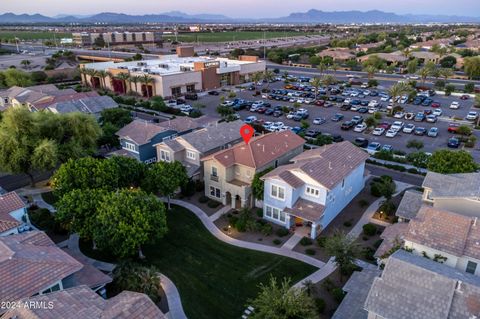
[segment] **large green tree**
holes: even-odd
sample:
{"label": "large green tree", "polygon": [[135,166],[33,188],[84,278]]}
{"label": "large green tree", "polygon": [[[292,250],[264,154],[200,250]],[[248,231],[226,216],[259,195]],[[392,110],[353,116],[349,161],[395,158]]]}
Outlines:
{"label": "large green tree", "polygon": [[359,254],[359,246],[356,242],[354,237],[350,236],[345,233],[341,231],[336,231],[331,237],[327,237],[325,241],[325,248],[327,253],[335,258],[335,262],[340,268],[342,274],[347,274],[352,272],[356,267],[355,260]]}
{"label": "large green tree", "polygon": [[155,193],[153,194],[159,193],[162,195],[167,197],[168,201],[168,209],[170,209],[170,198],[175,192],[175,191],[188,182],[188,176],[185,168],[178,160],[173,162],[158,162],[150,166],[146,173],[146,176],[142,184],[142,189],[148,192]]}
{"label": "large green tree", "polygon": [[468,57],[464,59],[464,71],[468,76],[470,79],[479,77],[480,75],[480,56],[476,56],[474,57]]}
{"label": "large green tree", "polygon": [[304,289],[291,288],[291,280],[284,278],[280,283],[272,276],[267,284],[260,284],[260,291],[256,298],[248,302],[250,303],[255,309],[250,318],[255,319],[292,319],[296,318],[300,319],[313,319],[318,318],[318,316],[313,299],[309,296]]}
{"label": "large green tree", "polygon": [[110,251],[115,255],[121,258],[133,256],[137,251],[140,257],[143,257],[141,248],[144,244],[153,242],[163,237],[167,230],[165,207],[154,195],[150,195],[140,190],[121,190],[108,193],[98,204],[96,219],[98,227],[95,227],[93,238],[100,249]]}
{"label": "large green tree", "polygon": [[19,70],[11,68],[3,72],[5,79],[5,83],[7,87],[15,86],[26,87],[30,86],[34,83],[33,82],[29,73]]}
{"label": "large green tree", "polygon": [[444,174],[465,173],[475,172],[478,168],[478,164],[474,160],[471,154],[463,150],[459,151],[444,150],[440,150],[433,153],[433,154],[428,161],[428,170],[435,172]]}

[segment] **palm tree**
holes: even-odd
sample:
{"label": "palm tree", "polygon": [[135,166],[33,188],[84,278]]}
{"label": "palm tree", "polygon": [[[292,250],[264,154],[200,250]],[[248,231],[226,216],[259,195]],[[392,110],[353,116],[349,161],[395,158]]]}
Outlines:
{"label": "palm tree", "polygon": [[283,73],[283,75],[282,75],[285,80],[288,79],[289,75],[288,71],[285,70]]}
{"label": "palm tree", "polygon": [[449,77],[453,76],[454,72],[453,71],[451,68],[441,68],[439,71],[439,75],[445,79],[445,81],[447,81]]}
{"label": "palm tree", "polygon": [[399,82],[391,86],[388,92],[392,99],[392,108],[390,112],[392,115],[396,107],[397,99],[398,98],[404,94],[406,94],[410,92],[411,91],[411,87],[407,84],[403,82]]}
{"label": "palm tree", "polygon": [[274,79],[275,75],[272,71],[268,70],[265,70],[264,74],[263,75],[263,80],[267,82],[267,89],[269,88],[270,82]]}
{"label": "palm tree", "polygon": [[254,83],[255,91],[257,91],[258,83],[258,82],[262,80],[263,76],[263,73],[261,72],[257,72],[252,75],[252,80]]}
{"label": "palm tree", "polygon": [[402,51],[403,56],[407,58],[408,58],[410,54],[410,50],[408,47],[406,48]]}
{"label": "palm tree", "polygon": [[94,88],[95,88],[94,82],[93,80],[97,73],[97,71],[93,69],[84,69],[85,75],[90,77],[90,86]]}
{"label": "palm tree", "polygon": [[155,85],[153,85],[155,80],[150,76],[148,74],[144,74],[144,75],[140,77],[140,81],[139,82],[143,84],[145,86],[145,90],[148,98],[152,97],[150,94],[149,86],[151,85],[152,87],[152,95],[156,95],[155,92]]}
{"label": "palm tree", "polygon": [[108,75],[108,73],[107,72],[103,70],[98,70],[100,71],[97,71],[96,75],[102,79],[102,83],[101,84],[104,90],[105,88],[106,90],[106,84],[105,80]]}
{"label": "palm tree", "polygon": [[27,68],[31,63],[31,61],[29,60],[22,60],[20,63],[25,67],[23,68]]}
{"label": "palm tree", "polygon": [[332,85],[337,83],[338,81],[336,77],[332,75],[327,74],[323,76],[322,79],[323,84],[327,86]]}
{"label": "palm tree", "polygon": [[311,82],[311,86],[312,85],[314,89],[315,97],[314,99],[317,100],[317,97],[319,89],[321,86],[323,82],[322,81],[320,78],[315,77]]}
{"label": "palm tree", "polygon": [[325,64],[322,60],[322,63],[321,61],[317,67],[318,71],[319,69],[320,75],[324,75],[323,74],[328,68],[327,64]]}
{"label": "palm tree", "polygon": [[427,68],[428,67],[424,67],[417,72],[417,73],[420,77],[422,80],[422,84],[424,87],[426,80],[431,73],[431,69]]}
{"label": "palm tree", "polygon": [[340,67],[340,65],[339,64],[334,62],[334,64],[333,62],[330,66],[330,68],[333,72],[335,76],[337,71]]}
{"label": "palm tree", "polygon": [[139,83],[141,79],[140,76],[132,75],[130,78],[130,82],[134,84],[135,89],[135,93],[139,94],[138,93],[138,83]]}
{"label": "palm tree", "polygon": [[127,73],[120,73],[116,75],[115,74],[115,78],[121,81],[122,81],[122,86],[123,92],[124,94],[128,92],[127,82],[128,83],[129,83],[130,75]]}
{"label": "palm tree", "polygon": [[368,79],[373,79],[375,75],[376,71],[377,73],[377,69],[376,67],[372,65],[368,65],[368,66],[364,68],[364,72],[367,72],[368,76]]}

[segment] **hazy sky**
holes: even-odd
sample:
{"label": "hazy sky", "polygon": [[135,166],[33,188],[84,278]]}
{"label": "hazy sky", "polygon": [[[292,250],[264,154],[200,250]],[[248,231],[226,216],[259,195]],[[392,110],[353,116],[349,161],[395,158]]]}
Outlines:
{"label": "hazy sky", "polygon": [[160,13],[175,10],[191,13],[215,13],[222,14],[232,17],[248,17],[252,18],[265,17],[277,17],[287,15],[292,12],[302,12],[312,8],[327,11],[360,10],[364,11],[374,9],[396,13],[437,14],[480,16],[480,0],[296,0],[292,1],[280,0],[159,0],[85,0],[78,1],[68,0],[1,0],[0,13],[10,12],[19,13],[39,13],[51,16],[59,14],[73,14],[80,15],[104,12],[117,12],[133,14]]}

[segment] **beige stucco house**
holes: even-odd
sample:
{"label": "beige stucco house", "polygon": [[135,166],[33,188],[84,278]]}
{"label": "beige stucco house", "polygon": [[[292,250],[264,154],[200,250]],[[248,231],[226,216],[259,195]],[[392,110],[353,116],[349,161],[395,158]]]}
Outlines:
{"label": "beige stucco house", "polygon": [[280,165],[287,163],[294,157],[303,152],[304,139],[290,131],[270,133],[253,138],[249,144],[242,143],[238,144],[231,148],[214,153],[202,159],[205,179],[205,196],[221,202],[234,208],[249,207],[254,204],[253,199],[251,185],[254,176],[257,172],[261,172],[270,167],[274,168]]}

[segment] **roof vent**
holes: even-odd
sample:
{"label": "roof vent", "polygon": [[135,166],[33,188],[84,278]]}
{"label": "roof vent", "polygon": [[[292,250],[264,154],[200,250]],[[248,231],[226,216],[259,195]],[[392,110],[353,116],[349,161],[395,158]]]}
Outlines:
{"label": "roof vent", "polygon": [[456,291],[460,293],[462,293],[462,281],[459,280],[456,285]]}

